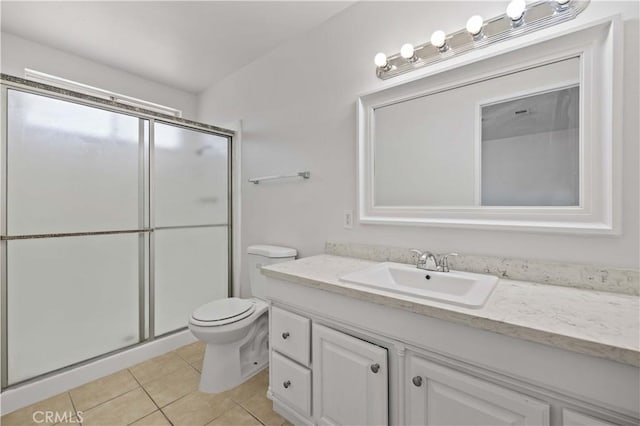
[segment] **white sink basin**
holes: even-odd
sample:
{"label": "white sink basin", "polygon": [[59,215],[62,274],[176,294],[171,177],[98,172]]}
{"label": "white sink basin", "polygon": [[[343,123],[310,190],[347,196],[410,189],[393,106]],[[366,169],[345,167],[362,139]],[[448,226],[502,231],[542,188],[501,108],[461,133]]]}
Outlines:
{"label": "white sink basin", "polygon": [[424,298],[471,308],[478,308],[482,307],[497,284],[498,278],[494,276],[457,271],[444,272],[426,271],[410,265],[386,262],[374,266],[364,270],[358,271],[341,276],[340,280],[347,282],[410,296]]}

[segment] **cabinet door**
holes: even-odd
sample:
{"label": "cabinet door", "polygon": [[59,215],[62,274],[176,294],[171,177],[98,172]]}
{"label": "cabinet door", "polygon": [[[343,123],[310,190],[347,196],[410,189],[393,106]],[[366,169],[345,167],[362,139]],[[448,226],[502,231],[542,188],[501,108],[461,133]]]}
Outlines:
{"label": "cabinet door", "polygon": [[412,425],[455,426],[470,425],[474,426],[524,425],[549,426],[549,405],[524,395],[471,376],[411,355],[408,359],[407,378],[407,423]]}
{"label": "cabinet door", "polygon": [[388,383],[387,350],[378,346],[317,324],[313,324],[312,332],[313,340],[313,376],[314,417],[319,425],[379,425],[388,423]]}
{"label": "cabinet door", "polygon": [[565,426],[615,426],[614,424],[571,410],[566,408],[562,410],[563,416],[563,420],[562,425]]}

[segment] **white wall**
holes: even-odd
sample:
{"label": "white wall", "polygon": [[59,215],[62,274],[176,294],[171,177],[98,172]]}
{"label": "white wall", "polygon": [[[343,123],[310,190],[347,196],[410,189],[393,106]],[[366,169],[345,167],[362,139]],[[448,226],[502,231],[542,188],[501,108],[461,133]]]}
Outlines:
{"label": "white wall", "polygon": [[[200,96],[199,119],[210,122],[230,122],[243,119],[242,248],[254,243],[265,242],[296,247],[304,257],[322,252],[326,240],[331,240],[425,248],[437,252],[456,251],[467,253],[528,258],[542,260],[605,264],[637,268],[639,264],[638,113],[638,4],[634,2],[593,2],[579,19],[624,12],[625,18],[624,176],[623,235],[603,237],[421,227],[405,227],[356,224],[352,230],[343,229],[343,210],[356,208],[356,98],[384,85],[374,74],[373,56],[379,51],[395,53],[403,42],[422,43],[435,28],[449,32],[463,28],[469,15],[477,13],[489,18],[503,12],[507,1],[496,2],[360,2],[300,38],[286,44],[235,73]],[[311,170],[311,180],[252,185],[245,182],[249,177],[302,170]],[[246,260],[241,278],[245,287],[247,282]]]}
{"label": "white wall", "polygon": [[28,68],[96,87],[182,110],[184,118],[196,118],[197,95],[157,83],[140,77],[81,57],[36,43],[8,33],[2,32],[0,36],[0,45],[1,49],[0,68],[2,73],[9,74],[19,77],[24,77],[24,68]]}

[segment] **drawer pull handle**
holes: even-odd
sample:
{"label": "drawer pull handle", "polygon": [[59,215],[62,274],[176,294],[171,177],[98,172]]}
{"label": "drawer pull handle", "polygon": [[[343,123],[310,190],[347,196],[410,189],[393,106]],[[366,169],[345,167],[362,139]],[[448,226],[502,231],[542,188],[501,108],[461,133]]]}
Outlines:
{"label": "drawer pull handle", "polygon": [[416,376],[412,378],[412,380],[413,384],[417,387],[420,387],[422,385],[422,381],[423,381],[421,376]]}
{"label": "drawer pull handle", "polygon": [[283,386],[286,390],[287,389],[291,386],[291,382],[288,380],[284,382],[283,381]]}
{"label": "drawer pull handle", "polygon": [[372,364],[370,368],[373,373],[378,373],[380,366],[377,362],[376,364]]}
{"label": "drawer pull handle", "polygon": [[283,332],[282,334],[282,338],[286,340],[290,335],[290,333],[288,332]]}

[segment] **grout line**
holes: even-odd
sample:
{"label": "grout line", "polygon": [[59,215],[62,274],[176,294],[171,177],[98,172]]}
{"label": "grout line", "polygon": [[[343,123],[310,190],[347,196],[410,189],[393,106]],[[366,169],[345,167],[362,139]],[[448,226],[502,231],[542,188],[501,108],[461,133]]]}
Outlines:
{"label": "grout line", "polygon": [[264,425],[264,424],[257,416],[252,413],[246,408],[240,404],[238,404],[244,411],[250,415],[255,419],[262,425]]}
{"label": "grout line", "polygon": [[156,410],[140,418],[135,420],[131,423],[128,424],[128,426],[130,426],[137,422],[150,416],[158,412],[160,412],[165,418],[169,423],[172,426],[173,426],[173,424],[160,409],[158,410]]}
{"label": "grout line", "polygon": [[[143,391],[157,408],[160,412],[171,425],[173,425],[173,423],[166,415],[162,410],[161,408],[151,396],[144,387],[139,380],[135,377],[131,371],[128,372],[133,376],[135,381],[139,384],[140,387]],[[147,416],[145,416],[138,419],[134,421],[135,422]],[[149,415],[150,415],[154,413],[150,413]]]}
{"label": "grout line", "polygon": [[163,408],[167,408],[170,405],[185,398],[190,395],[196,392],[198,392],[198,390],[197,390],[190,392],[168,403],[161,407],[160,406],[161,411]]}
{"label": "grout line", "polygon": [[199,374],[201,374],[201,371],[199,370],[184,357],[180,355],[177,351],[177,350],[190,345],[194,343],[192,343],[183,346],[173,351],[178,357],[186,363],[192,368]]}
{"label": "grout line", "polygon": [[208,421],[205,425],[206,426],[210,424],[216,420],[217,419],[221,417],[225,414],[229,412],[235,408],[238,404],[236,404],[230,397],[229,399],[233,404],[235,406],[225,411],[220,413],[212,419]]}
{"label": "grout line", "polygon": [[[74,402],[70,391],[65,392],[67,393],[72,406],[73,410],[75,414],[75,417],[78,418],[78,410],[77,410]],[[84,410],[83,413],[84,415]]]}
{"label": "grout line", "polygon": [[[138,388],[134,388],[125,391],[99,403],[86,409],[87,410],[82,410],[83,414],[89,411],[99,407],[119,397],[124,395],[137,389]],[[71,396],[71,391],[77,389],[78,387],[67,392],[69,395],[70,400],[71,398],[72,405],[76,411],[77,416],[77,411],[74,404],[72,394]],[[100,378],[93,381],[80,386],[79,387],[92,383],[101,379],[109,376],[104,376]],[[121,370],[112,374],[116,374],[124,370]]]}

